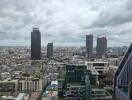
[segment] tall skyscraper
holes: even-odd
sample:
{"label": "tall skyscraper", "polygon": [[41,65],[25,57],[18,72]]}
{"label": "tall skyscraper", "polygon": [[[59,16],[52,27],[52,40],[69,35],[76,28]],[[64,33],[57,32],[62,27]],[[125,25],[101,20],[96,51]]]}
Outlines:
{"label": "tall skyscraper", "polygon": [[129,99],[132,100],[132,80],[129,85]]}
{"label": "tall skyscraper", "polygon": [[131,91],[132,87],[131,88],[132,84],[131,85],[132,78],[132,43],[129,48],[124,57],[120,63],[120,64],[117,70],[116,71],[114,78],[114,89],[115,99],[118,100],[132,100],[131,97],[132,99],[131,93],[132,89]]}
{"label": "tall skyscraper", "polygon": [[93,35],[86,35],[86,47],[87,59],[90,59],[92,57],[93,47]]}
{"label": "tall skyscraper", "polygon": [[33,31],[31,33],[31,59],[34,60],[40,60],[41,58],[41,34],[39,30],[39,28],[33,28]]}
{"label": "tall skyscraper", "polygon": [[48,43],[47,48],[47,58],[53,57],[53,43]]}
{"label": "tall skyscraper", "polygon": [[96,47],[98,57],[100,58],[107,53],[107,41],[106,37],[100,37],[98,38],[97,39],[97,49]]}

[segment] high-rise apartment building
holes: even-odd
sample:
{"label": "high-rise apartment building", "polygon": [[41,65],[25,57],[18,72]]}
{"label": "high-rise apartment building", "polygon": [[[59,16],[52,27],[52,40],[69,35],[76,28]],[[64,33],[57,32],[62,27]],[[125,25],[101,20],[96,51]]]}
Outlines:
{"label": "high-rise apartment building", "polygon": [[93,47],[93,35],[86,35],[86,47],[87,59],[90,59],[92,57]]}
{"label": "high-rise apartment building", "polygon": [[107,41],[106,37],[100,37],[98,38],[97,39],[97,49],[96,47],[97,51],[97,54],[99,58],[100,58],[107,53]]}
{"label": "high-rise apartment building", "polygon": [[33,31],[31,33],[31,59],[34,60],[40,60],[41,58],[41,34],[39,30],[39,28],[33,28]]}
{"label": "high-rise apartment building", "polygon": [[47,58],[53,57],[53,43],[48,43],[47,48]]}

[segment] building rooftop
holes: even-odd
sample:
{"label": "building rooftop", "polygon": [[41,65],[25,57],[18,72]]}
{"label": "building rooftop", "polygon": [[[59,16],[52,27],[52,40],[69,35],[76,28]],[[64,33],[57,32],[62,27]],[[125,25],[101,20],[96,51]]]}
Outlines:
{"label": "building rooftop", "polygon": [[16,99],[14,100],[23,100],[24,97],[28,95],[24,93],[20,93]]}
{"label": "building rooftop", "polygon": [[110,62],[104,61],[86,61],[86,65],[88,63],[108,63]]}
{"label": "building rooftop", "polygon": [[0,79],[0,83],[12,82],[18,82],[18,80],[5,80],[1,81]]}
{"label": "building rooftop", "polygon": [[44,97],[41,97],[45,100],[49,100],[49,98],[53,97],[58,95],[58,81],[52,81],[50,85],[48,86],[47,87],[42,96]]}

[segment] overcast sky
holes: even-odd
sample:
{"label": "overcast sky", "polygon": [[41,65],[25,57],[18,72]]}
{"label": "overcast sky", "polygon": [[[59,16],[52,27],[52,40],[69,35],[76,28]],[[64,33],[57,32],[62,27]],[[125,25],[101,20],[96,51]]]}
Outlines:
{"label": "overcast sky", "polygon": [[41,33],[42,37],[42,46],[45,46],[48,42],[52,42],[56,45],[61,46],[84,46],[85,44],[85,35],[88,34],[93,34],[94,36],[94,41],[96,44],[96,38],[99,36],[106,36],[108,40],[108,46],[118,46],[129,45],[132,41],[132,0],[0,0],[0,45],[5,46],[10,46],[14,45],[19,46],[26,45],[30,45],[30,37],[33,26],[34,27],[40,28]]}

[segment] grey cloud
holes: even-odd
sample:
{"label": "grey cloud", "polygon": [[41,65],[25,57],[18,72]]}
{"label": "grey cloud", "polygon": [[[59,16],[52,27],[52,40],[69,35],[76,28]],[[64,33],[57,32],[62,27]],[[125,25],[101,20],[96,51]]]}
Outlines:
{"label": "grey cloud", "polygon": [[0,33],[0,37],[3,42],[1,43],[8,43],[5,41],[12,40],[16,42],[15,44],[22,44],[23,41],[26,41],[27,44],[30,44],[30,34],[32,30],[33,27],[39,27],[42,35],[42,44],[44,45],[48,42],[54,41],[60,45],[63,42],[68,45],[72,45],[85,44],[85,35],[89,33],[94,34],[95,38],[99,36],[99,35],[103,35],[107,36],[110,41],[115,41],[118,37],[115,36],[118,35],[122,35],[122,39],[125,32],[125,34],[124,39],[121,40],[126,41],[130,41],[130,38],[126,39],[130,35],[132,26],[131,22],[132,20],[131,15],[132,17],[132,11],[129,6],[131,2],[127,2],[131,0],[126,0],[115,0],[106,0],[93,0],[0,0]]}
{"label": "grey cloud", "polygon": [[[122,12],[122,14],[118,14],[114,16],[109,19],[106,18],[109,16],[109,13],[105,13],[104,16],[103,16],[99,19],[97,21],[93,22],[93,27],[104,27],[108,26],[106,27],[110,26],[114,26],[122,24],[129,22],[131,22],[132,20],[132,16],[131,18],[132,14],[132,10],[131,12]],[[103,15],[102,13],[101,15]]]}
{"label": "grey cloud", "polygon": [[[125,1],[120,5],[117,5],[117,8],[115,4],[112,9],[112,5],[111,4],[111,8],[110,10],[108,6],[108,9],[106,6],[105,10],[102,10],[99,15],[98,18],[99,19],[97,19],[92,23],[91,27],[105,27],[114,26],[122,24],[129,22],[131,22],[132,20],[132,16],[131,18],[132,14],[132,10],[125,9],[127,8],[131,8],[128,6],[132,5],[132,2],[129,0]],[[119,1],[118,3],[120,3]]]}

